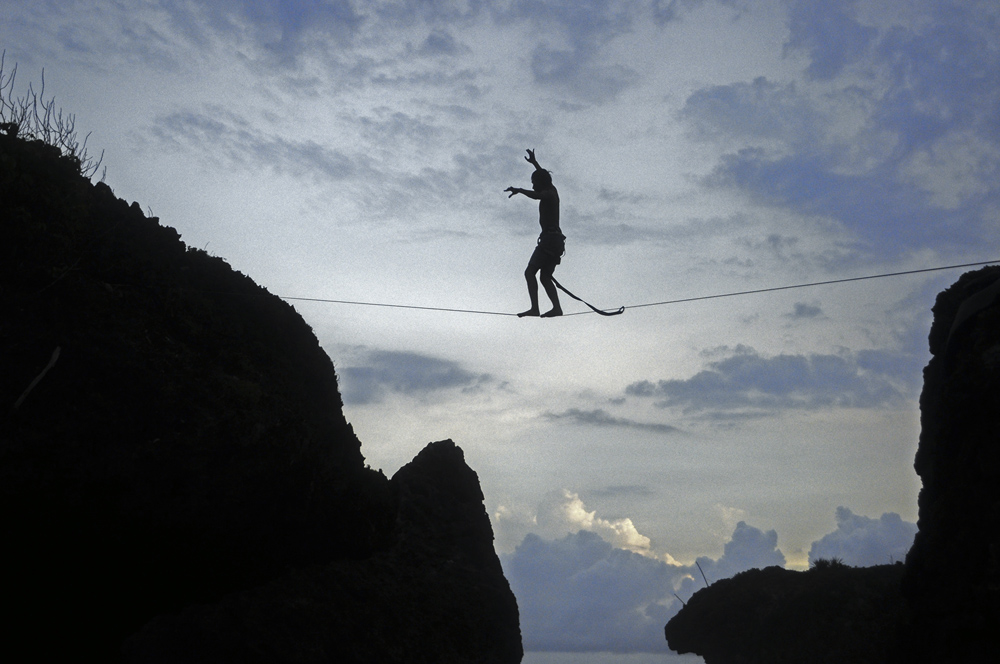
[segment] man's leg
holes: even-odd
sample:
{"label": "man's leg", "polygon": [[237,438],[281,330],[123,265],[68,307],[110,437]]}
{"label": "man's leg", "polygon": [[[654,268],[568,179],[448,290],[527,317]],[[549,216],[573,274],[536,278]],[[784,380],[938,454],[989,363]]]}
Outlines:
{"label": "man's leg", "polygon": [[531,307],[529,310],[519,313],[517,317],[535,316],[539,316],[538,291],[538,286],[535,275],[539,268],[535,264],[535,257],[534,253],[524,273],[527,285]]}
{"label": "man's leg", "polygon": [[557,317],[563,314],[560,304],[556,287],[552,279],[555,267],[554,263],[541,269],[540,279],[545,291],[552,303],[553,307],[551,310],[541,315],[541,317]]}

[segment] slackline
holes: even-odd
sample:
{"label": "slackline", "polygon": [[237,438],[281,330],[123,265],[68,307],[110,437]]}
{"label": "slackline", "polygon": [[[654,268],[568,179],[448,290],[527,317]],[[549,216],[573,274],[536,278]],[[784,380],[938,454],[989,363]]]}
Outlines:
{"label": "slackline", "polygon": [[[670,305],[697,301],[733,297],[834,284],[900,276],[954,269],[983,266],[1000,263],[1000,259],[903,271],[798,284],[675,299],[624,306],[614,311],[602,311],[579,298],[568,291],[553,279],[557,286],[571,297],[585,304],[597,313],[606,316],[617,315],[628,309]],[[517,313],[398,304],[306,297],[278,296],[282,299],[287,300],[406,309],[503,316],[517,316]],[[564,314],[566,316],[590,314],[591,310]]]}

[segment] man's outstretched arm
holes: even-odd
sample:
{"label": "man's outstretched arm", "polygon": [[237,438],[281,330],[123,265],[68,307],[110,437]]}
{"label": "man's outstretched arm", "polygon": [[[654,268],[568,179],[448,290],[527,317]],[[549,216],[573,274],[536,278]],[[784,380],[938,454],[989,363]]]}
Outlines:
{"label": "man's outstretched arm", "polygon": [[521,194],[532,199],[539,200],[543,198],[547,198],[553,196],[554,192],[550,190],[545,190],[539,191],[520,188],[511,186],[504,190],[506,192],[510,192],[508,198],[509,198],[516,194]]}

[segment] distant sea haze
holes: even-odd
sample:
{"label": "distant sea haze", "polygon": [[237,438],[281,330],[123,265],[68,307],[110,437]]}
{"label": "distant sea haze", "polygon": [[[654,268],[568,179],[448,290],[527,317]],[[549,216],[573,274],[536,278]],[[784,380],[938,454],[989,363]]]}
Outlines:
{"label": "distant sea haze", "polygon": [[625,654],[602,652],[595,653],[587,652],[548,652],[526,651],[521,664],[704,664],[703,658],[693,654],[679,655],[671,652],[663,653],[647,653]]}

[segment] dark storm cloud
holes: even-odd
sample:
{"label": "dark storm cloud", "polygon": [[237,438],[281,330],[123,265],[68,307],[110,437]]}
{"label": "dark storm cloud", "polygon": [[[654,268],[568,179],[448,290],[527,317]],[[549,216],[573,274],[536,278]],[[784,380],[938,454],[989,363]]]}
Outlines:
{"label": "dark storm cloud", "polygon": [[639,430],[665,434],[682,432],[677,428],[668,424],[639,422],[630,419],[615,417],[603,409],[583,410],[573,408],[560,413],[546,413],[544,417],[550,420],[567,420],[581,425],[608,428],[619,428]]}
{"label": "dark storm cloud", "polygon": [[625,389],[628,396],[657,399],[657,406],[682,408],[686,413],[752,411],[767,413],[787,409],[811,409],[837,407],[875,408],[895,405],[914,395],[917,386],[914,377],[920,373],[913,365],[915,358],[887,351],[869,351],[861,353],[762,356],[752,349],[742,347],[730,356],[709,362],[704,370],[687,379],[644,380],[633,383]]}
{"label": "dark storm cloud", "polygon": [[417,397],[449,390],[459,389],[467,392],[477,390],[494,379],[487,374],[476,374],[463,368],[456,362],[411,352],[387,351],[370,351],[356,363],[349,366],[337,366],[337,374],[341,378],[344,403],[351,405],[381,402],[389,392]]}

